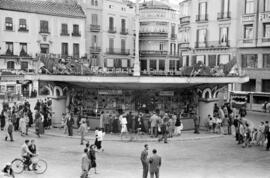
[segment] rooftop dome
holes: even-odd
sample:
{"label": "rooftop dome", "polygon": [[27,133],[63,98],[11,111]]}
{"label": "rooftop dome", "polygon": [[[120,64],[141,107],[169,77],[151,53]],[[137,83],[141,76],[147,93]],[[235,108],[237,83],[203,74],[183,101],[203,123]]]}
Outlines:
{"label": "rooftop dome", "polygon": [[172,8],[167,4],[166,3],[154,0],[155,1],[148,1],[140,4],[140,9],[162,9],[171,10],[175,10]]}

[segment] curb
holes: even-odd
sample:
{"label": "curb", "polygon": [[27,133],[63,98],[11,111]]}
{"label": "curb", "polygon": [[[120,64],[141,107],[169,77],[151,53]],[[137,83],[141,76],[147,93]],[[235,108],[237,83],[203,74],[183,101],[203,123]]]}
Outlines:
{"label": "curb", "polygon": [[[218,138],[224,137],[226,135],[210,135],[208,136],[199,137],[189,138],[184,138],[178,137],[178,139],[173,139],[173,140],[168,138],[168,141],[175,141],[179,142],[184,141],[204,140]],[[154,139],[135,139],[137,138],[130,140],[127,139],[121,140],[119,136],[119,139],[113,139],[115,138],[110,139],[106,139],[105,137],[104,141],[108,141],[123,142],[158,142],[158,138]],[[50,133],[45,133],[44,135],[48,136],[57,137],[73,139],[80,139],[80,136],[72,136],[62,135]],[[96,139],[94,137],[90,137],[91,138],[88,140],[92,140]],[[30,130],[28,132],[35,133],[34,131]],[[90,138],[88,137],[86,137],[86,138]]]}

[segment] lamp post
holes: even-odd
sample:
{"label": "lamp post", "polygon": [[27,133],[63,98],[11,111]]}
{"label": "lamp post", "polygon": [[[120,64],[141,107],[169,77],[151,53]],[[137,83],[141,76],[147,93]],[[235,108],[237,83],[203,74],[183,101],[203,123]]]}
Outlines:
{"label": "lamp post", "polygon": [[139,27],[140,29],[139,24],[139,0],[136,0],[135,18],[135,36],[136,34],[135,43],[135,54],[134,67],[134,71],[133,76],[140,76],[140,69],[139,52]]}

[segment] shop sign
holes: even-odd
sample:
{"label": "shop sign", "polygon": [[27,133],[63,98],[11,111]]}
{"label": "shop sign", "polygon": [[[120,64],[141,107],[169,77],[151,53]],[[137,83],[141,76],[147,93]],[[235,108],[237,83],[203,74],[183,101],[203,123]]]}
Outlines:
{"label": "shop sign", "polygon": [[99,90],[98,93],[100,95],[122,95],[123,94],[122,90]]}
{"label": "shop sign", "polygon": [[159,95],[162,96],[174,96],[174,91],[160,91]]}

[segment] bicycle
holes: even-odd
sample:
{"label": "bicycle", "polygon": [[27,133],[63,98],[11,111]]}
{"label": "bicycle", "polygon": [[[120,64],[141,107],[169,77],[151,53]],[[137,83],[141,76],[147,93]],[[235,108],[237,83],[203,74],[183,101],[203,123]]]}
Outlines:
{"label": "bicycle", "polygon": [[[37,157],[33,157],[31,160],[32,162],[30,166],[32,166],[32,171],[36,173],[37,174],[44,174],[42,173],[46,172],[47,168],[47,162],[44,160]],[[15,174],[21,174],[24,170],[25,172],[25,167],[27,167],[27,165],[25,165],[25,159],[19,158],[15,158],[11,163],[12,168]],[[36,165],[34,170],[33,168],[33,161]]]}

